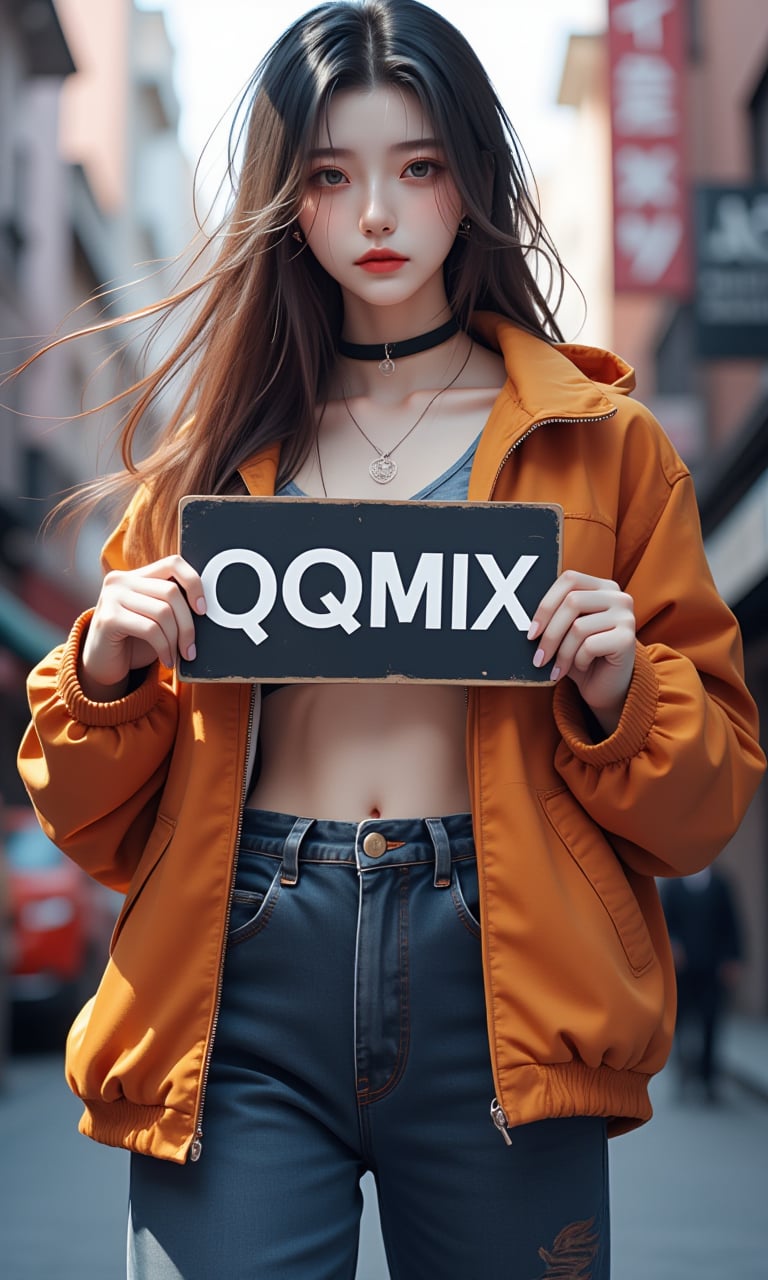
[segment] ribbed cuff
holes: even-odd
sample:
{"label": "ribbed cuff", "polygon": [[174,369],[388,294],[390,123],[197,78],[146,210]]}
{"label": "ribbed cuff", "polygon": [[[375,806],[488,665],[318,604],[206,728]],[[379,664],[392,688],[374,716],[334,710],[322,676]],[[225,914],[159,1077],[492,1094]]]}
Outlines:
{"label": "ribbed cuff", "polygon": [[658,678],[645,648],[638,643],[633,674],[618,726],[610,736],[597,743],[591,741],[585,705],[574,683],[565,679],[556,686],[554,694],[554,715],[560,733],[568,749],[578,758],[588,764],[598,767],[621,762],[638,754],[644,747],[655,720],[659,694]]}
{"label": "ribbed cuff", "polygon": [[159,693],[159,663],[155,662],[147,670],[146,677],[140,686],[123,697],[110,702],[93,701],[85,695],[81,687],[78,674],[78,667],[83,641],[94,612],[91,608],[77,619],[64,646],[57,682],[57,691],[72,718],[87,726],[100,727],[111,727],[137,720],[149,712],[158,701]]}

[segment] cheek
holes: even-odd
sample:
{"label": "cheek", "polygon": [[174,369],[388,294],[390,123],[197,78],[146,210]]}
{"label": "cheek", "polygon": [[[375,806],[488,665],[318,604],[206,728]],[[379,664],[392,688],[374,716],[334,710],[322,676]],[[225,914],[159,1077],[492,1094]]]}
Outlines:
{"label": "cheek", "polygon": [[448,185],[441,184],[425,192],[413,205],[410,212],[412,225],[442,244],[447,240],[451,243],[455,236],[461,215],[461,204],[458,194],[452,184]]}
{"label": "cheek", "polygon": [[316,225],[318,212],[318,201],[316,197],[310,196],[306,196],[303,203],[297,218],[298,225],[304,236],[308,239]]}
{"label": "cheek", "polygon": [[306,198],[297,219],[298,225],[304,235],[307,242],[320,258],[334,257],[334,239],[339,229],[339,218],[335,216],[334,199],[310,194]]}
{"label": "cheek", "polygon": [[459,191],[451,178],[445,177],[436,187],[435,195],[439,213],[443,221],[447,225],[451,232],[455,234],[463,211],[463,203]]}

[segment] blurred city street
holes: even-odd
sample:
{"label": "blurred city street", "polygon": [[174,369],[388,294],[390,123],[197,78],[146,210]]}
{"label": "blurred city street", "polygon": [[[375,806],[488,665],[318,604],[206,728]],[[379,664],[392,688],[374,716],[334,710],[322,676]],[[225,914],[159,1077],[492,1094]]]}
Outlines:
{"label": "blurred city street", "polygon": [[[765,1153],[768,1148],[768,1102],[727,1081],[720,1103],[708,1106],[692,1097],[679,1101],[669,1069],[653,1086],[655,1119],[640,1131],[612,1141],[613,1276],[619,1280],[765,1280],[768,1251],[768,1223],[765,1210]],[[0,1227],[2,1280],[123,1280],[128,1157],[82,1138],[76,1131],[79,1104],[70,1096],[62,1079],[60,1055],[37,1053],[14,1058],[0,1105]],[[358,1280],[386,1280],[387,1273],[370,1203],[364,1218]]]}
{"label": "blurred city street", "polygon": [[[249,342],[268,322],[246,325],[247,288],[228,317],[217,303],[193,340],[192,316],[229,276],[231,230],[252,232],[259,257],[273,236],[288,272],[325,274],[298,228],[310,204],[279,198],[215,229],[227,205],[261,168],[240,172],[249,108],[235,105],[268,47],[314,0],[254,4],[244,0],[0,0],[0,1280],[124,1280],[129,1155],[86,1140],[76,1131],[81,1108],[63,1081],[62,1031],[97,981],[120,902],[39,831],[16,759],[29,719],[27,675],[97,600],[103,583],[100,550],[118,515],[107,502],[88,506],[85,487],[130,463],[141,472],[171,422],[181,460],[190,423],[203,425],[216,446],[204,495],[239,493],[247,456],[269,428],[276,440],[304,439],[259,390]],[[692,481],[711,580],[739,626],[729,643],[758,710],[764,752],[768,741],[768,0],[554,0],[542,5],[424,0],[466,34],[487,70],[536,180],[536,201],[519,221],[522,241],[476,217],[472,253],[512,253],[534,272],[541,302],[558,317],[542,336],[589,363],[593,394],[602,398],[612,350],[625,362],[618,388],[649,408],[675,452],[659,436],[648,471],[671,496]],[[714,1029],[715,1010],[728,1010],[716,1055],[724,1069],[714,1098],[681,1087],[673,1064],[652,1084],[653,1121],[611,1143],[612,1280],[768,1280],[768,773],[738,828],[715,860],[735,903],[733,937],[717,944],[711,916],[697,916],[705,963],[697,969],[664,901],[683,1008],[695,1006],[696,972],[709,980],[710,1005],[699,999],[699,1025]],[[592,420],[555,415],[539,400],[498,471],[524,467],[518,445],[543,452],[543,428],[562,430],[562,465],[530,490],[564,511],[563,564],[570,566],[572,531],[594,540],[595,562],[630,595],[654,578],[645,556],[662,527],[656,502],[645,514],[632,477],[644,434],[643,413],[629,426],[619,502],[587,501],[570,504],[566,473],[581,454],[568,433]],[[677,518],[656,604],[637,616],[662,663],[695,661],[715,712],[723,689],[707,663],[709,605],[687,615],[673,585],[698,572],[696,520]],[[405,435],[392,424],[390,452],[364,413],[359,424],[339,380],[351,438],[406,459],[424,415],[475,389],[472,364],[465,384],[446,381]],[[357,1280],[388,1280],[372,1175],[367,1173]],[[311,297],[281,277],[263,292],[275,301],[274,348],[285,319],[285,351],[309,329],[300,304]],[[301,367],[344,349],[340,292]],[[674,737],[665,719],[689,703],[683,683],[637,750],[663,760]],[[84,861],[86,814],[56,815],[39,802],[58,840]],[[498,159],[480,143],[465,176],[438,156],[419,160],[464,188]],[[100,734],[110,712],[81,723],[72,707],[58,746]],[[212,709],[193,714],[195,753],[227,723]],[[535,362],[509,377],[502,396],[524,409]],[[215,395],[192,375],[210,354],[231,385]],[[562,834],[564,902],[585,866]],[[677,781],[670,772],[648,812],[678,838],[663,801]],[[487,345],[460,291],[455,315],[479,348]],[[229,451],[208,424],[208,402],[229,415]],[[637,846],[633,866],[648,877],[669,869]],[[333,361],[317,381],[317,400],[337,398]],[[547,265],[549,236],[566,270],[563,295]],[[72,523],[46,523],[65,494],[75,495]],[[28,1021],[7,1050],[4,1026],[23,1004]],[[610,815],[601,817],[596,871],[613,839]],[[441,139],[437,114],[429,144],[458,157],[460,140]],[[220,360],[208,334],[232,335],[233,360]],[[163,826],[168,795],[176,812],[176,763],[157,810]],[[458,237],[445,271],[454,288],[464,251]],[[699,782],[683,815],[693,823],[706,789]],[[517,295],[501,292],[505,314],[519,327]],[[474,103],[464,82],[451,78],[452,101]],[[658,639],[669,618],[684,656]],[[502,734],[509,743],[526,737],[511,714]],[[302,201],[326,182],[311,166]],[[613,415],[593,419],[613,448]],[[169,372],[145,398],[148,376],[167,363]],[[710,881],[680,874],[697,896]],[[540,789],[542,823],[558,829]],[[563,360],[563,395],[578,376]],[[376,718],[377,753],[391,740]],[[144,846],[135,891],[148,879]],[[711,776],[729,780],[726,753]],[[266,759],[267,730],[251,744]],[[120,440],[133,412],[136,440]],[[620,908],[637,910],[622,882]],[[163,318],[155,333],[135,318]],[[389,340],[379,370],[392,373]],[[588,815],[574,813],[575,843]],[[34,829],[27,855],[16,837]],[[435,390],[426,374],[412,394]],[[747,708],[732,725],[743,739]],[[130,987],[140,1002],[151,983]],[[113,819],[106,787],[102,817]],[[416,180],[410,164],[394,176]],[[494,298],[475,290],[484,311]],[[180,288],[189,302],[168,305]]]}

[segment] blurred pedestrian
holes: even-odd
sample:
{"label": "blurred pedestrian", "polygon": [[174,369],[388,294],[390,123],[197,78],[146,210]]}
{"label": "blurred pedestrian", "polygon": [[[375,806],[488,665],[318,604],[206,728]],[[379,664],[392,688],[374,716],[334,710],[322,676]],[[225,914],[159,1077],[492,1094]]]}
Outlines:
{"label": "blurred pedestrian", "polygon": [[727,995],[740,977],[743,958],[743,931],[734,893],[727,878],[712,866],[692,875],[663,882],[661,896],[671,940],[677,981],[678,1005],[676,1028],[676,1054],[681,1090],[692,1084],[699,1087],[708,1101],[717,1101],[718,1041]]}

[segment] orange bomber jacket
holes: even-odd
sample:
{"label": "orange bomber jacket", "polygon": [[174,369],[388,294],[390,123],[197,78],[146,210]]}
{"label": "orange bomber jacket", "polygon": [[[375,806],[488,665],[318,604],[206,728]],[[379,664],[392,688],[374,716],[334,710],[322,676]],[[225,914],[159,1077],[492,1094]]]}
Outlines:
{"label": "orange bomber jacket", "polygon": [[[479,866],[483,956],[489,1039],[497,1096],[508,1126],[575,1113],[607,1116],[612,1135],[649,1119],[648,1081],[668,1057],[675,1012],[673,968],[654,877],[687,874],[711,861],[735,831],[763,773],[755,707],[743,683],[740,639],[736,622],[717,594],[705,561],[691,476],[650,413],[631,399],[633,371],[609,352],[574,346],[553,347],[495,316],[480,314],[473,327],[487,345],[501,349],[508,373],[478,446],[470,481],[469,498],[558,503],[564,508],[563,565],[615,580],[635,599],[638,642],[635,670],[621,721],[611,736],[595,742],[579,693],[567,678],[557,685],[469,690],[466,753]],[[249,757],[257,732],[259,690],[245,684],[177,684],[172,671],[156,666],[138,689],[110,705],[91,702],[78,686],[77,657],[89,614],[28,679],[32,721],[20,749],[20,770],[46,833],[89,874],[126,893],[102,983],[73,1025],[67,1044],[67,1079],[84,1104],[80,1131],[100,1141],[179,1162],[201,1155],[207,1073],[217,1018],[227,919]],[[273,494],[279,452],[274,448],[240,469],[251,494]],[[130,510],[104,550],[105,567],[126,567],[122,547]]]}

